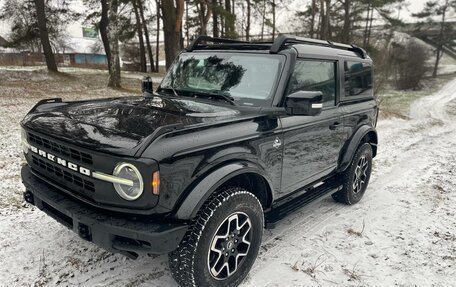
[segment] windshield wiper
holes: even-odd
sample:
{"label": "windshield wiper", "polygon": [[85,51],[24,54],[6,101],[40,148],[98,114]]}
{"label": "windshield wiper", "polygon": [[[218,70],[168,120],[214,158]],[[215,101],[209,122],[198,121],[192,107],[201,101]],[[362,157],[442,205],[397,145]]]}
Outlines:
{"label": "windshield wiper", "polygon": [[233,97],[229,96],[229,94],[225,94],[228,92],[223,93],[219,91],[209,91],[207,92],[194,92],[193,94],[197,96],[200,96],[211,99],[212,98],[220,99],[225,101],[231,104],[232,105],[237,105]]}

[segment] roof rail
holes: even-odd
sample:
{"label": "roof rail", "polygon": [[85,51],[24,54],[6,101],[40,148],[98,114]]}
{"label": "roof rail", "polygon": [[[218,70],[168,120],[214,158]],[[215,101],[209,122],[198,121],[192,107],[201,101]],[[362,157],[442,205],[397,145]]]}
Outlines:
{"label": "roof rail", "polygon": [[365,50],[355,45],[350,45],[323,40],[314,39],[294,36],[285,34],[280,34],[275,40],[273,44],[270,49],[270,53],[275,54],[282,50],[286,44],[304,44],[317,45],[346,50],[352,51],[359,54],[363,58],[367,57]]}
{"label": "roof rail", "polygon": [[204,35],[201,35],[196,38],[186,49],[186,51],[190,52],[198,48],[199,45],[203,42],[221,43],[236,44],[249,44],[250,42],[243,41],[237,40],[220,38],[216,38]]}

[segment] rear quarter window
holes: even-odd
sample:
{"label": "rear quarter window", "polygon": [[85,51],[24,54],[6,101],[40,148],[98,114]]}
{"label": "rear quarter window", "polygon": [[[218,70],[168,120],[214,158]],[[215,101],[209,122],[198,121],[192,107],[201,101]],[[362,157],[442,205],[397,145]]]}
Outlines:
{"label": "rear quarter window", "polygon": [[345,98],[356,97],[373,97],[373,91],[372,66],[367,63],[351,61],[344,61],[345,79]]}

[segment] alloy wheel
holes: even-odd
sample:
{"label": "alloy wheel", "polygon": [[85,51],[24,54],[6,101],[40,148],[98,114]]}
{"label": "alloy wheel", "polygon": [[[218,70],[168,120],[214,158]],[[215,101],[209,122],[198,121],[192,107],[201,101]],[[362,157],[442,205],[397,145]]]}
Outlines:
{"label": "alloy wheel", "polygon": [[237,271],[239,267],[243,262],[249,252],[252,236],[252,224],[248,215],[242,212],[237,212],[228,216],[219,226],[212,240],[208,254],[208,267],[212,277],[218,280],[225,280]]}
{"label": "alloy wheel", "polygon": [[356,194],[363,190],[367,177],[367,173],[369,165],[369,163],[366,157],[362,156],[358,161],[355,171],[355,174],[353,182],[353,192]]}

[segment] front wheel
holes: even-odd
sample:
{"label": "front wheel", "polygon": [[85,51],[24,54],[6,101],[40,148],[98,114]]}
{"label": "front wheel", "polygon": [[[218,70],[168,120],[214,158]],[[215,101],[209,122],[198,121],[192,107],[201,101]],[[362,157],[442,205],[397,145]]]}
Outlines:
{"label": "front wheel", "polygon": [[258,200],[252,193],[240,188],[230,188],[221,192],[209,200],[201,209],[197,217],[177,249],[169,255],[170,268],[175,279],[182,286],[238,286],[249,272],[257,256],[261,244],[264,222],[262,206]]}
{"label": "front wheel", "polygon": [[363,143],[358,149],[352,160],[351,164],[341,176],[343,185],[342,189],[332,195],[335,200],[339,202],[351,205],[360,201],[366,190],[370,178],[372,166],[372,149],[370,143]]}

